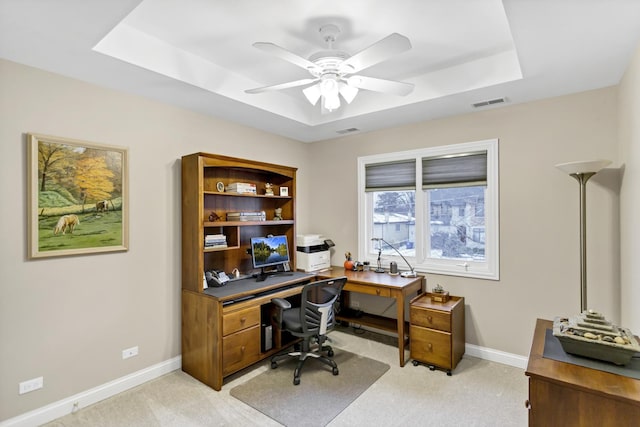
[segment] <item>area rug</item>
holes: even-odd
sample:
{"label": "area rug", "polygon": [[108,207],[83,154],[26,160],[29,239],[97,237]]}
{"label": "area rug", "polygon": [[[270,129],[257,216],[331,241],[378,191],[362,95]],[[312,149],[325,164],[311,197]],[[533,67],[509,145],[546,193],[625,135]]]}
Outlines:
{"label": "area rug", "polygon": [[280,423],[286,426],[324,427],[382,376],[391,367],[387,364],[335,348],[335,360],[339,369],[339,375],[333,376],[330,367],[314,360],[307,360],[301,374],[301,382],[298,386],[293,385],[293,374],[296,364],[295,359],[279,362],[277,369],[270,369],[246,382],[231,389],[231,395]]}

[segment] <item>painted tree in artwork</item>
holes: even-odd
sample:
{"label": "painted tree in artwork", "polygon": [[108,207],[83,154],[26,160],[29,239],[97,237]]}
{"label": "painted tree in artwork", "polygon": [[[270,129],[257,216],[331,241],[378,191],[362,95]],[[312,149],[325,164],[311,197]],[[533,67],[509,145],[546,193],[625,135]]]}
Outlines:
{"label": "painted tree in artwork", "polygon": [[77,153],[73,151],[71,147],[58,144],[40,143],[38,146],[38,163],[40,183],[40,191],[43,192],[47,190],[47,184],[51,182],[58,182],[69,174],[70,168],[72,168],[73,162],[77,156]]}
{"label": "painted tree in artwork", "polygon": [[108,168],[104,156],[92,156],[85,152],[83,156],[77,160],[75,171],[75,184],[80,190],[81,198],[84,211],[84,205],[87,201],[96,202],[102,200],[110,199],[114,189],[113,180],[114,175],[113,171]]}

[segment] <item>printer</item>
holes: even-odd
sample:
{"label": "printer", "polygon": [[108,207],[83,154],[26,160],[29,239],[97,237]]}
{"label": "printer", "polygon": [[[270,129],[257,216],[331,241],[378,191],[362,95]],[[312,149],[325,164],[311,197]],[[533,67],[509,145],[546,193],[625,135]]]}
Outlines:
{"label": "printer", "polygon": [[330,268],[331,264],[330,257],[330,248],[336,245],[330,239],[326,239],[322,236],[317,234],[309,234],[305,235],[297,235],[296,243],[297,247],[297,268],[306,272],[311,272]]}

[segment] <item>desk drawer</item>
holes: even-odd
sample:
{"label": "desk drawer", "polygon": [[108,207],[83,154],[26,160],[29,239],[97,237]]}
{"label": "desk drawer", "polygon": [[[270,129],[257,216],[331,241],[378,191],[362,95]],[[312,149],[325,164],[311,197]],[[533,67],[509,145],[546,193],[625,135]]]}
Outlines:
{"label": "desk drawer", "polygon": [[260,323],[260,307],[251,307],[246,309],[230,313],[223,316],[223,336],[226,336],[235,332],[242,330]]}
{"label": "desk drawer", "polygon": [[410,354],[413,359],[426,363],[435,365],[443,368],[452,369],[452,365],[451,334],[421,327],[410,325]]}
{"label": "desk drawer", "polygon": [[345,286],[345,290],[347,291],[380,296],[386,297],[390,297],[390,292],[389,288],[381,287],[370,286],[347,282]]}
{"label": "desk drawer", "polygon": [[410,321],[412,325],[421,326],[436,329],[442,331],[451,332],[451,316],[449,312],[411,307],[410,312]]}
{"label": "desk drawer", "polygon": [[260,358],[260,327],[257,325],[249,329],[224,337],[222,341],[223,353],[222,357],[223,363],[223,376],[233,373],[259,360]]}

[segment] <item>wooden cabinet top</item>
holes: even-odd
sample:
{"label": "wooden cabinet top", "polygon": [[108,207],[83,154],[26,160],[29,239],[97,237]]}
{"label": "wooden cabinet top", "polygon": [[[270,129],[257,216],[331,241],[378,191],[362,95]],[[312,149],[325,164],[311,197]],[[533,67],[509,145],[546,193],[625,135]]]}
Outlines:
{"label": "wooden cabinet top", "polygon": [[411,302],[411,307],[418,307],[428,309],[444,311],[450,311],[454,309],[458,304],[464,305],[464,297],[454,296],[450,296],[448,302],[437,302],[432,300],[433,293],[425,293],[415,297]]}
{"label": "wooden cabinet top", "polygon": [[527,368],[525,374],[528,376],[563,385],[563,386],[593,393],[640,406],[640,380],[635,379],[577,365],[543,357],[546,330],[554,328],[551,320],[538,319],[536,325],[531,349]]}
{"label": "wooden cabinet top", "polygon": [[222,155],[199,152],[183,156],[183,160],[190,159],[198,159],[203,167],[223,167],[239,169],[250,169],[257,172],[264,172],[277,173],[282,175],[292,177],[294,176],[298,168],[264,162],[238,158]]}

